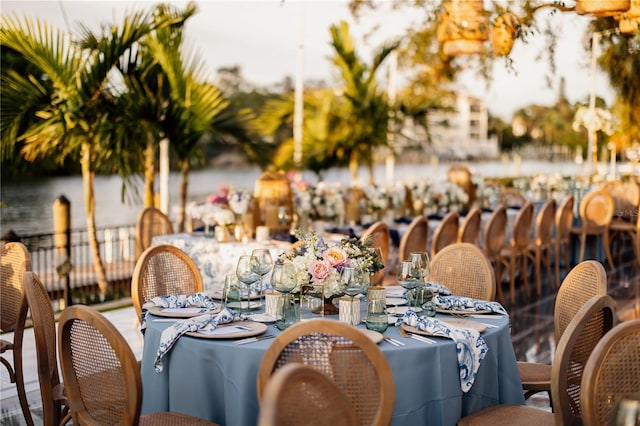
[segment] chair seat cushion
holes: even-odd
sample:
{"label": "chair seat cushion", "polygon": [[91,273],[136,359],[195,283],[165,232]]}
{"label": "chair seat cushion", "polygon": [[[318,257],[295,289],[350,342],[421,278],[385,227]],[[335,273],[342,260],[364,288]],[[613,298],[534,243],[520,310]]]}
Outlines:
{"label": "chair seat cushion", "polygon": [[546,389],[550,389],[551,375],[552,367],[548,364],[528,362],[517,362],[523,387],[525,387],[525,384],[533,385],[535,384],[542,385],[546,384]]}
{"label": "chair seat cushion", "polygon": [[475,412],[463,418],[458,421],[458,426],[478,426],[482,425],[499,426],[534,425],[539,426],[555,424],[553,413],[544,410],[526,406],[510,405],[496,405]]}

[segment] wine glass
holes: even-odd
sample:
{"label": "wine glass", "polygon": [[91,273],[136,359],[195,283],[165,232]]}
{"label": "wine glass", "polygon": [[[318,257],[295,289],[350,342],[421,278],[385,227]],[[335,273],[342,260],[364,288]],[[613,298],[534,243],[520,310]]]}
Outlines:
{"label": "wine glass", "polygon": [[295,311],[295,307],[292,303],[290,293],[296,288],[297,284],[296,269],[294,264],[290,262],[276,262],[271,278],[271,287],[282,294],[282,299],[278,307],[278,314],[276,317],[276,326],[279,330],[283,330],[294,323],[296,318]]}
{"label": "wine glass", "polygon": [[273,262],[271,254],[268,249],[254,249],[251,254],[251,265],[253,272],[259,276],[259,285],[258,290],[261,303],[263,298],[264,291],[262,283],[262,278],[270,272],[273,266]]}
{"label": "wine glass", "polygon": [[346,294],[351,297],[351,302],[353,302],[355,296],[365,292],[368,286],[369,280],[365,278],[365,272],[358,262],[352,262],[347,265],[343,266],[340,276],[340,289]]}
{"label": "wine glass", "polygon": [[236,266],[236,275],[239,281],[246,285],[247,289],[247,310],[249,310],[250,306],[251,285],[258,281],[260,279],[260,275],[254,271],[254,269],[252,266],[252,256],[248,255],[244,255],[240,257]]}
{"label": "wine glass", "polygon": [[426,281],[430,271],[430,260],[428,254],[425,252],[422,251],[418,252],[411,252],[409,260],[413,263],[420,269],[421,273],[421,278],[424,285],[426,285]]}
{"label": "wine glass", "polygon": [[416,300],[414,290],[421,285],[422,279],[422,272],[419,266],[410,260],[405,260],[400,263],[397,274],[398,283],[407,290],[407,295],[409,302],[409,306],[412,306],[412,301]]}

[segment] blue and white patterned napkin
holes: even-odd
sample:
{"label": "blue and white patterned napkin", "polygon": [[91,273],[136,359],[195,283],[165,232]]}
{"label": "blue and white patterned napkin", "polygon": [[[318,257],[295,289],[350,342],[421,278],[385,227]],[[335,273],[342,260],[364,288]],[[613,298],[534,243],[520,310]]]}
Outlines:
{"label": "blue and white patterned napkin", "polygon": [[146,316],[150,308],[154,306],[165,308],[176,308],[199,307],[211,309],[215,309],[218,306],[214,300],[208,295],[202,292],[198,292],[190,295],[175,295],[159,296],[148,300],[143,304],[141,312],[141,332],[144,332],[146,325]]}
{"label": "blue and white patterned napkin", "polygon": [[461,388],[463,392],[469,391],[473,384],[482,361],[485,357],[488,350],[486,343],[478,331],[473,329],[456,327],[435,318],[431,318],[426,316],[419,316],[410,309],[403,317],[401,322],[426,332],[433,336],[438,336],[452,339],[456,344],[456,349],[459,369]]}
{"label": "blue and white patterned napkin", "polygon": [[444,295],[451,295],[452,293],[450,289],[444,285],[438,283],[427,281],[425,285],[426,288],[430,290],[435,294]]}
{"label": "blue and white patterned napkin", "polygon": [[488,310],[497,314],[508,315],[508,313],[500,303],[493,301],[489,301],[479,300],[467,297],[450,295],[451,296],[437,295],[433,298],[436,308],[447,310],[451,310],[466,311],[470,313]]}
{"label": "blue and white patterned napkin", "polygon": [[245,316],[230,309],[225,308],[217,314],[208,314],[177,321],[162,332],[160,342],[154,363],[155,372],[161,372],[163,368],[162,360],[180,337],[187,332],[206,331],[212,331],[220,324],[226,324],[235,321],[244,320]]}

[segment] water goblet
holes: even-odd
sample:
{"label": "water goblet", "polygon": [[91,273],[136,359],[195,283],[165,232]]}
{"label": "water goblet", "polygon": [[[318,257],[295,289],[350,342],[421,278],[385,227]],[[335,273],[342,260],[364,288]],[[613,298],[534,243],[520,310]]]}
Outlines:
{"label": "water goblet", "polygon": [[427,252],[421,251],[419,252],[411,252],[409,260],[412,262],[420,269],[422,282],[426,285],[426,280],[430,272],[430,260]]}
{"label": "water goblet", "polygon": [[419,267],[410,260],[405,260],[400,263],[397,274],[398,283],[407,290],[407,297],[409,301],[409,306],[414,306],[416,298],[413,290],[421,285],[421,280],[422,273]]}
{"label": "water goblet", "polygon": [[251,254],[251,265],[252,269],[259,277],[259,286],[258,290],[260,297],[260,301],[263,302],[263,298],[264,290],[262,282],[263,277],[268,274],[271,270],[273,266],[273,262],[271,254],[268,249],[254,249]]}
{"label": "water goblet", "polygon": [[236,275],[239,281],[243,283],[247,288],[247,310],[251,309],[250,308],[251,286],[255,283],[260,279],[260,275],[255,272],[252,266],[252,257],[249,255],[244,255],[240,257],[236,266]]}
{"label": "water goblet", "polygon": [[281,299],[278,305],[278,313],[276,316],[276,327],[280,330],[284,330],[295,322],[296,315],[295,310],[295,306],[292,302],[290,293],[296,288],[297,284],[296,268],[294,264],[290,262],[276,262],[271,278],[271,287],[282,294]]}
{"label": "water goblet", "polygon": [[356,295],[364,293],[368,286],[369,280],[364,278],[365,273],[359,263],[355,262],[350,263],[350,264],[343,266],[340,276],[340,289],[346,294],[351,297],[351,301],[352,303]]}

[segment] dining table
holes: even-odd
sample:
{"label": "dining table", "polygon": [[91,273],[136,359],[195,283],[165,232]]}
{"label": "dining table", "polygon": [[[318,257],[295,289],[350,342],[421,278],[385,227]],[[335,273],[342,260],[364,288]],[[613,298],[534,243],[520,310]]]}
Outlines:
{"label": "dining table", "polygon": [[264,241],[251,240],[247,241],[235,241],[219,242],[214,238],[208,237],[202,232],[168,234],[154,236],[151,242],[152,245],[167,244],[174,246],[182,250],[192,259],[198,267],[202,277],[204,290],[209,293],[221,294],[223,289],[225,275],[234,274],[238,259],[243,255],[250,255],[254,249],[269,249],[273,259],[290,247],[290,242],[271,239]]}
{"label": "dining table", "polygon": [[[401,342],[400,347],[383,340],[377,343],[393,373],[396,397],[391,425],[455,425],[459,418],[484,407],[499,404],[525,404],[519,374],[510,334],[510,320],[508,315],[476,315],[465,319],[476,322],[484,328],[481,335],[488,349],[471,388],[464,393],[462,389],[455,341],[441,337],[431,337],[433,343],[402,337],[394,324],[390,325],[383,335]],[[210,420],[222,425],[237,426],[257,425],[259,413],[256,385],[258,371],[263,355],[274,339],[257,340],[247,344],[237,345],[235,339],[194,337],[190,335],[184,335],[178,339],[164,359],[162,371],[155,371],[154,362],[161,339],[162,332],[176,320],[151,314],[147,316],[141,367],[143,390],[142,413],[165,411],[181,412]],[[274,325],[266,324],[266,333],[277,336],[280,332]],[[454,318],[447,313],[438,313],[436,318]],[[339,320],[337,315],[323,317]],[[357,328],[366,329],[361,323]]]}

